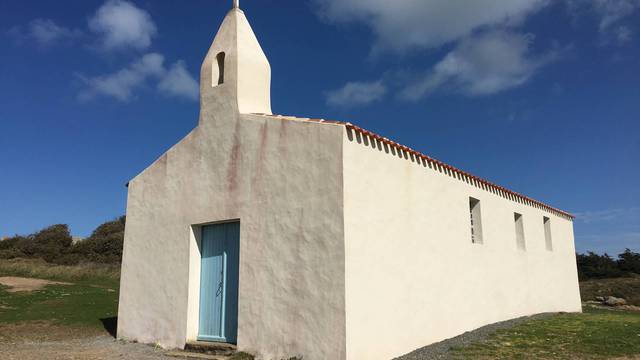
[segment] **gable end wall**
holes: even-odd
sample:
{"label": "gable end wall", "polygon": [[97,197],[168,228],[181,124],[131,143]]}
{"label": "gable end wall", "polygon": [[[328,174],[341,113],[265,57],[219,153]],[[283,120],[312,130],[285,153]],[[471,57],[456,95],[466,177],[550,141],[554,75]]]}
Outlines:
{"label": "gable end wall", "polygon": [[342,126],[278,120],[251,115],[214,119],[197,128],[130,183],[121,282],[118,329],[118,337],[145,343],[156,343],[169,348],[180,347],[197,336],[199,281],[199,252],[195,238],[200,224],[236,219],[240,220],[240,256],[238,349],[258,354],[258,359],[279,359],[302,355],[306,358],[345,359],[344,293],[344,245],[342,205]]}

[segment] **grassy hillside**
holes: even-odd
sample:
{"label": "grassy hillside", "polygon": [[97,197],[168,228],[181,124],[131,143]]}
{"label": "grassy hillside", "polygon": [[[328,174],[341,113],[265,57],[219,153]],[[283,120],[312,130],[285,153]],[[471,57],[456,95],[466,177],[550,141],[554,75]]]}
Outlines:
{"label": "grassy hillside", "polygon": [[[72,266],[56,265],[40,260],[13,259],[0,261],[0,277],[13,276],[63,281],[71,284],[50,284],[39,290],[23,292],[10,292],[0,286],[0,325],[8,329],[15,327],[37,327],[49,324],[60,327],[65,332],[81,331],[88,334],[104,333],[105,329],[113,333],[117,314],[119,283],[119,265],[89,264]],[[448,354],[454,358],[474,359],[597,359],[633,357],[640,355],[640,313],[616,310],[606,310],[587,307],[584,314],[558,314],[542,319],[530,320],[515,327],[498,331],[485,339],[453,350]],[[632,278],[590,280],[581,283],[582,297],[586,300],[600,296],[611,295],[625,298],[631,303],[638,303],[640,291],[640,275]]]}
{"label": "grassy hillside", "polygon": [[454,359],[591,359],[634,358],[640,354],[640,313],[614,310],[605,310],[586,307],[583,314],[557,314],[550,318],[530,321],[509,329],[499,330],[487,339],[461,348],[453,349],[452,354]]}
{"label": "grassy hillside", "polygon": [[41,259],[14,259],[4,260],[0,259],[0,276],[16,276],[61,281],[103,283],[119,283],[120,271],[120,264],[101,264],[89,263],[81,265],[57,265],[48,263]]}
{"label": "grassy hillside", "polygon": [[98,265],[92,264],[76,266],[65,266],[49,264],[41,260],[33,260],[15,259],[13,260],[0,260],[0,277],[15,276],[60,281],[66,281],[69,285],[48,285],[41,289],[35,291],[9,292],[0,285],[0,324],[7,324],[34,321],[63,325],[85,326],[97,330],[113,326],[117,313],[119,282],[119,265]]}
{"label": "grassy hillside", "polygon": [[640,276],[636,275],[637,276],[619,278],[605,279],[596,279],[580,282],[580,289],[582,301],[586,301],[595,300],[595,297],[600,296],[613,296],[626,299],[628,304],[633,305],[640,306]]}

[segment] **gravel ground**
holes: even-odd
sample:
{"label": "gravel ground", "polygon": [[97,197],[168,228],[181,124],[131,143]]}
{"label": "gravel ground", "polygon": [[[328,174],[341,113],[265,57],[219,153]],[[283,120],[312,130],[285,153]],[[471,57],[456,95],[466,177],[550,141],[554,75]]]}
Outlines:
{"label": "gravel ground", "polygon": [[163,350],[157,350],[150,346],[117,341],[108,336],[97,336],[99,337],[70,340],[64,340],[49,342],[30,341],[10,344],[0,344],[0,352],[3,360],[45,359],[50,360],[154,360],[160,360],[169,359],[176,360],[176,358],[163,355]]}
{"label": "gravel ground", "polygon": [[423,347],[403,356],[393,359],[396,360],[420,360],[443,359],[449,359],[449,349],[452,347],[461,347],[487,338],[499,329],[504,329],[513,327],[519,324],[530,320],[547,318],[554,315],[550,313],[523,317],[514,319],[492,324],[467,332],[455,337]]}
{"label": "gravel ground", "polygon": [[[166,360],[175,358],[164,355],[164,351],[148,345],[129,343],[116,340],[102,331],[90,332],[83,328],[78,328],[58,326],[45,323],[30,323],[28,324],[0,325],[0,359],[5,360],[45,359],[50,360]],[[553,314],[540,314],[506,321],[489,325],[463,334],[416,350],[394,360],[416,360],[449,359],[449,348],[465,345],[485,339],[499,329],[509,328],[526,321],[549,317]]]}
{"label": "gravel ground", "polygon": [[31,323],[25,324],[0,325],[0,360],[29,360],[33,359],[54,360],[168,360],[177,358],[165,356],[163,350],[146,345],[118,341],[102,331],[52,325],[47,323]]}

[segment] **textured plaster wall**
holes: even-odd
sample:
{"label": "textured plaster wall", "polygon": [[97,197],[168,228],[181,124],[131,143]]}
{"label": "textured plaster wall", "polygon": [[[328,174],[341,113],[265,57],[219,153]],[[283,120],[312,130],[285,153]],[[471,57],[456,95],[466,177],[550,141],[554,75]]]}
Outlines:
{"label": "textured plaster wall", "polygon": [[[118,329],[118,337],[148,343],[158,343],[165,347],[180,347],[197,336],[199,305],[199,263],[198,232],[202,224],[240,219],[240,248],[238,349],[259,355],[258,359],[278,359],[302,355],[307,359],[345,359],[344,264],[342,170],[342,126],[276,119],[264,116],[245,114],[249,112],[270,113],[269,84],[270,66],[242,11],[234,9],[227,14],[203,63],[201,73],[201,109],[198,127],[148,168],[130,182],[122,269]],[[226,54],[224,84],[218,85],[216,56],[222,51]]]}
{"label": "textured plaster wall", "polygon": [[[354,134],[352,142],[346,130],[344,136],[346,324],[347,359],[389,359],[421,347],[497,321],[536,313],[562,311],[581,312],[575,259],[572,222],[541,210],[505,199],[412,161],[373,147],[368,140]],[[470,196],[481,201],[483,244],[471,244],[468,200]],[[517,250],[513,212],[523,214],[526,251]],[[545,250],[543,215],[552,219],[553,252]]]}
{"label": "textured plaster wall", "polygon": [[[271,119],[243,114],[240,119],[229,119],[207,128],[198,128],[130,183],[122,274],[118,337],[148,343],[159,343],[166,347],[182,347],[194,334],[187,335],[187,329],[197,329],[197,310],[189,309],[188,303],[197,304],[199,281],[189,281],[190,258],[194,258],[192,225],[240,218],[241,234],[238,347],[266,359],[279,359],[302,354],[307,359],[344,359],[344,256],[342,215],[341,168],[342,127]],[[195,260],[199,262],[199,253],[195,249]]]}

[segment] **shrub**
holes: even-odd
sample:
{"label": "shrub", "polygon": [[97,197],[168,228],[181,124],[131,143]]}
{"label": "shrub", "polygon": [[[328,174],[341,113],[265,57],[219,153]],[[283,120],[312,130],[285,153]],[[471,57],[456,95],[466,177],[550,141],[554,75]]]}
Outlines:
{"label": "shrub", "polygon": [[640,275],[640,253],[636,253],[627,248],[623,253],[618,255],[618,263],[620,270],[627,272],[632,272]]}
{"label": "shrub", "polygon": [[81,260],[100,263],[121,263],[126,217],[123,216],[115,220],[103,224],[94,230],[90,237],[75,244],[71,253],[81,255]]}
{"label": "shrub", "polygon": [[50,263],[65,265],[74,265],[85,263],[116,264],[121,262],[125,222],[125,217],[123,216],[115,220],[103,224],[94,230],[90,237],[74,244],[67,225],[53,225],[33,234],[25,236],[15,236],[0,242],[0,259],[29,258],[42,259]]}
{"label": "shrub", "polygon": [[604,278],[619,277],[623,275],[623,273],[618,267],[616,261],[607,254],[599,255],[589,251],[586,255],[580,254],[577,255],[577,262],[579,278],[582,280],[593,278]]}
{"label": "shrub", "polygon": [[618,260],[614,259],[607,254],[599,255],[592,252],[585,254],[576,254],[579,279],[582,280],[606,278],[614,278],[626,276],[630,276],[634,274],[640,274],[640,254],[633,252],[627,248],[626,251],[618,255]]}

